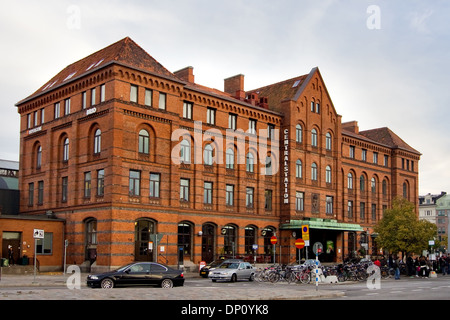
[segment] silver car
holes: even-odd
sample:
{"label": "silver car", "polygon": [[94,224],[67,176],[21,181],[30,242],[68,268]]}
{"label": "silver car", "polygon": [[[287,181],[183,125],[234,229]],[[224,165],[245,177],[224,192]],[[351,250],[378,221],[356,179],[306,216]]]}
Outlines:
{"label": "silver car", "polygon": [[218,280],[225,280],[233,282],[244,279],[247,280],[252,281],[254,280],[255,270],[251,264],[247,262],[234,262],[230,261],[230,262],[225,261],[224,263],[209,272],[208,276],[214,283]]}

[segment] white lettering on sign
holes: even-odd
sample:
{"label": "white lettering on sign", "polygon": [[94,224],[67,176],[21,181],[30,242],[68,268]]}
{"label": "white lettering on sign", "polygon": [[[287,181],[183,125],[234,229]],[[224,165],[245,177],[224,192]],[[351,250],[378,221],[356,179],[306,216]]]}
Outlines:
{"label": "white lettering on sign", "polygon": [[42,126],[38,126],[40,127],[37,127],[28,131],[28,133],[29,135],[40,131],[42,130]]}
{"label": "white lettering on sign", "polygon": [[283,166],[284,170],[283,171],[284,175],[283,182],[284,187],[283,198],[283,203],[285,204],[289,204],[289,192],[288,188],[289,184],[289,129],[284,129],[284,141],[283,162]]}
{"label": "white lettering on sign", "polygon": [[92,108],[91,108],[87,110],[86,111],[86,115],[90,115],[96,112],[98,110],[94,107]]}

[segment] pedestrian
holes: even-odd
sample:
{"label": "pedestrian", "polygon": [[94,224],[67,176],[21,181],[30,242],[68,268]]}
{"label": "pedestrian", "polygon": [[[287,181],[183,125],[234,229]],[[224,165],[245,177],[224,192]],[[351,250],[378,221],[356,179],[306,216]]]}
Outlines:
{"label": "pedestrian", "polygon": [[11,245],[8,245],[8,253],[9,265],[13,265],[14,264],[14,260],[13,249]]}
{"label": "pedestrian", "polygon": [[400,265],[401,259],[399,257],[395,257],[393,260],[392,265],[395,271],[395,280],[400,280]]}
{"label": "pedestrian", "polygon": [[445,256],[441,256],[439,259],[439,264],[440,270],[442,273],[442,275],[445,275],[446,273],[446,258]]}
{"label": "pedestrian", "polygon": [[420,269],[419,274],[422,278],[426,278],[427,276],[427,265],[426,258],[423,256],[421,256],[419,260],[419,265]]}
{"label": "pedestrian", "polygon": [[415,274],[414,267],[414,261],[411,254],[409,254],[406,260],[407,270],[407,275],[411,277]]}

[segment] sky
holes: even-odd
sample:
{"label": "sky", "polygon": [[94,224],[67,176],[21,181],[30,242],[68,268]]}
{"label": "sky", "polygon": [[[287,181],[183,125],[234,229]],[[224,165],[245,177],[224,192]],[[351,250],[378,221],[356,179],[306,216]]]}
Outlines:
{"label": "sky", "polygon": [[174,72],[188,66],[194,67],[195,81],[202,85],[223,90],[223,79],[244,73],[246,91],[309,73],[314,66],[319,68],[336,110],[344,122],[357,120],[361,131],[387,126],[422,155],[419,164],[419,194],[450,192],[450,22],[450,1],[444,0],[419,1],[413,0],[380,1],[372,0],[325,0],[317,1],[295,0],[196,0],[68,1],[32,0],[8,1],[0,0],[1,7],[0,16],[0,89],[0,159],[19,161],[19,116],[15,104],[30,95],[68,65],[127,36],[131,38],[170,71]]}

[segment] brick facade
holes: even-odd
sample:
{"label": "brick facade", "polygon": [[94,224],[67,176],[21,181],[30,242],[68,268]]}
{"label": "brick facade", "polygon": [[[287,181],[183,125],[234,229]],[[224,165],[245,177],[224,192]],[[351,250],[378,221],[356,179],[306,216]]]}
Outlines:
{"label": "brick facade", "polygon": [[[309,74],[248,92],[244,91],[244,75],[226,78],[224,92],[195,84],[192,66],[171,74],[128,37],[69,66],[36,92],[16,105],[21,116],[20,210],[22,214],[35,215],[51,210],[60,218],[66,220],[65,233],[69,240],[68,259],[71,263],[105,269],[137,260],[157,260],[173,265],[190,265],[222,256],[240,256],[253,259],[251,245],[258,244],[257,261],[269,261],[274,257],[269,239],[275,232],[279,240],[277,253],[285,264],[296,259],[293,231],[299,238],[301,222],[311,226],[311,242],[332,240],[335,252],[328,257],[340,261],[349,251],[349,233],[358,237],[381,219],[383,208],[388,207],[395,196],[404,196],[416,204],[418,195],[418,162],[421,154],[410,147],[387,128],[358,132],[356,123],[343,124],[332,103],[319,70],[315,67]],[[226,141],[227,128],[240,129],[230,141]],[[267,127],[278,133],[277,139],[267,139]],[[155,233],[163,236],[156,249],[153,237]],[[348,201],[354,202],[353,216],[348,214]],[[212,156],[213,164],[205,163],[204,153]],[[348,187],[348,173],[353,174],[353,188]],[[365,203],[365,216],[360,215],[361,202]],[[246,160],[250,153],[253,157],[254,167]],[[297,160],[301,161],[301,175],[297,173]],[[297,207],[299,195],[303,195],[302,206]],[[177,163],[183,154],[189,160]],[[374,153],[379,157],[377,163],[373,163]],[[374,191],[370,188],[373,177],[375,182]],[[364,191],[359,187],[364,176]],[[249,127],[256,129],[256,134],[248,131]],[[363,149],[367,159],[361,160]],[[327,222],[335,226],[327,229]],[[59,116],[54,113],[59,106]]]}

